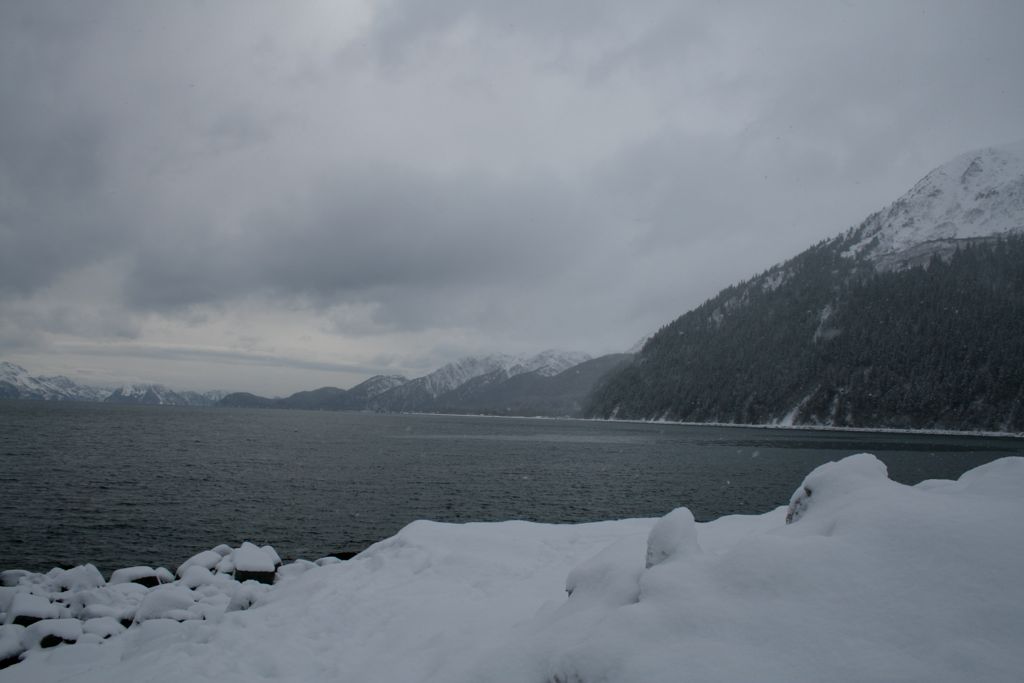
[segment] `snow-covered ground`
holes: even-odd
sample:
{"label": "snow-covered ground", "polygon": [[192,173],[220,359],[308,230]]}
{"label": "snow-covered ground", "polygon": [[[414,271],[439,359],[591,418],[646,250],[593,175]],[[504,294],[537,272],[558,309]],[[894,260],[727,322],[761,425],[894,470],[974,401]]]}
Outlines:
{"label": "snow-covered ground", "polygon": [[[788,506],[758,517],[733,516],[698,525],[684,507],[656,520],[627,520],[577,525],[546,525],[518,522],[456,525],[419,521],[349,561],[296,562],[278,567],[273,587],[230,577],[241,565],[260,572],[279,562],[269,547],[218,548],[198,554],[179,568],[175,581],[146,589],[129,577],[169,577],[157,569],[124,571],[114,584],[87,567],[41,575],[6,573],[0,595],[0,656],[30,646],[22,662],[0,672],[2,681],[249,681],[498,681],[544,683],[619,681],[1018,681],[1024,679],[1024,495],[1024,458],[1004,458],[966,473],[957,481],[927,481],[911,488],[888,480],[883,463],[864,453],[821,466],[808,475]],[[13,625],[16,613],[46,618],[27,627]],[[41,649],[45,636],[78,642]]]}

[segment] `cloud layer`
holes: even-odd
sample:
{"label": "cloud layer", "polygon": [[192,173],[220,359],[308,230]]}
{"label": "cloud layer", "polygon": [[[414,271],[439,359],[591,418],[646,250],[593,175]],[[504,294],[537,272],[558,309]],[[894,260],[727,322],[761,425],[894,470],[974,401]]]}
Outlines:
{"label": "cloud layer", "polygon": [[368,3],[93,3],[7,2],[0,11],[0,353],[39,371],[63,371],[111,379],[152,379],[195,388],[223,387],[282,393],[321,384],[349,385],[375,372],[421,373],[464,353],[561,347],[599,353],[622,349],[724,287],[860,220],[904,191],[930,168],[967,149],[1024,138],[1024,91],[1019,74],[1024,7],[1017,3],[764,3],[408,1]]}

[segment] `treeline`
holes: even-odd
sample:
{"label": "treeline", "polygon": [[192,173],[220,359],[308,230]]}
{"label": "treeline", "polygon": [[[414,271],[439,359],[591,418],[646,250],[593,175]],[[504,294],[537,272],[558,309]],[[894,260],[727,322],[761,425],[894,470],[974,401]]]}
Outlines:
{"label": "treeline", "polygon": [[842,256],[853,236],[849,235],[822,243],[746,283],[731,288],[668,325],[650,340],[635,362],[594,392],[587,414],[604,417],[747,423],[768,423],[789,418],[798,423],[875,427],[1024,430],[1024,237],[1011,237],[964,246],[944,260],[936,256],[925,264],[897,271],[877,273],[870,263]]}

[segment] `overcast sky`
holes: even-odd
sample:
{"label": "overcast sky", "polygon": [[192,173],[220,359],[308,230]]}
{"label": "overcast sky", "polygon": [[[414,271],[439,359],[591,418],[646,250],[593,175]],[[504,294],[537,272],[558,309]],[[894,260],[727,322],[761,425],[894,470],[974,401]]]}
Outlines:
{"label": "overcast sky", "polygon": [[898,197],[931,168],[964,151],[1024,138],[1024,2],[970,2],[741,2],[494,0],[397,0],[390,2],[52,2],[6,0],[0,4],[0,359],[18,362],[35,374],[63,373],[93,383],[151,380],[178,388],[243,390],[278,395],[325,385],[348,387],[376,373],[418,376],[462,355],[493,352],[528,353],[553,348],[600,353],[620,351],[726,287],[849,227]]}

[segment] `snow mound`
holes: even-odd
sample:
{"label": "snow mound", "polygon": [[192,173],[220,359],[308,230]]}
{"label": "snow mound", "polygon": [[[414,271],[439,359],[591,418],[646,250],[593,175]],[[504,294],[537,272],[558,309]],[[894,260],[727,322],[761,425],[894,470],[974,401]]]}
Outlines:
{"label": "snow mound", "polygon": [[793,523],[803,516],[813,503],[820,504],[823,500],[833,502],[837,500],[842,501],[844,497],[869,487],[888,481],[887,467],[873,455],[863,453],[847,457],[843,461],[827,463],[820,466],[807,476],[791,498],[786,515],[786,524]]}
{"label": "snow mound", "polygon": [[655,524],[648,538],[646,557],[646,568],[650,568],[672,558],[690,556],[701,551],[697,539],[697,532],[693,515],[687,508],[677,508],[661,519]]}

